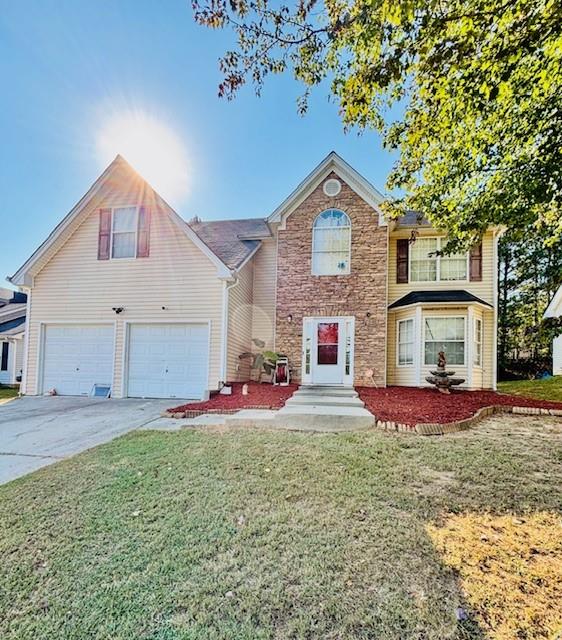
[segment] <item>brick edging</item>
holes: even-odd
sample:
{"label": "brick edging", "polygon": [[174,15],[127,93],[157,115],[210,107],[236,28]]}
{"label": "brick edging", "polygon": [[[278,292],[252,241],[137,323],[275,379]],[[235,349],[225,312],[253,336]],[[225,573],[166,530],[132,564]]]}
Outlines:
{"label": "brick edging", "polygon": [[502,405],[492,405],[478,409],[474,415],[468,418],[463,419],[446,423],[419,423],[415,425],[409,425],[392,421],[377,421],[376,426],[381,429],[392,431],[415,433],[419,435],[443,435],[466,430],[472,426],[487,417],[497,413],[511,413],[525,415],[546,415],[562,417],[562,409],[548,409],[533,407],[526,407]]}
{"label": "brick edging", "polygon": [[243,407],[230,409],[208,409],[188,410],[176,412],[171,412],[167,410],[162,413],[162,417],[182,419],[185,418],[194,418],[203,415],[211,414],[226,415],[232,415],[246,409],[257,410],[272,410],[271,406],[265,405],[252,405]]}

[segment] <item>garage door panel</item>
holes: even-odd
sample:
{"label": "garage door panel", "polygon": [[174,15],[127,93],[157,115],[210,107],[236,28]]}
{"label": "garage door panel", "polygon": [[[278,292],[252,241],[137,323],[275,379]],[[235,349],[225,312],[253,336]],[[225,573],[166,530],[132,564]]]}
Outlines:
{"label": "garage door panel", "polygon": [[55,389],[59,395],[88,395],[95,383],[112,385],[114,352],[114,327],[106,325],[62,326],[46,325],[44,336],[43,361],[43,377],[42,390]]}
{"label": "garage door panel", "polygon": [[197,399],[203,396],[207,388],[208,356],[208,325],[174,324],[137,325],[132,323],[129,330],[128,357],[128,375],[127,392],[130,397],[192,398]]}

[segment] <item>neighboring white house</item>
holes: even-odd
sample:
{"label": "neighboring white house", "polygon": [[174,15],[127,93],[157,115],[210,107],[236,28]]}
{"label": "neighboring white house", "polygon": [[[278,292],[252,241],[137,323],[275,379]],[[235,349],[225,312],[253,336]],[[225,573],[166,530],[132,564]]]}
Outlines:
{"label": "neighboring white house", "polygon": [[26,298],[25,294],[1,288],[0,293],[0,384],[11,385],[18,384],[22,379],[23,362],[24,340],[26,313]]}
{"label": "neighboring white house", "polygon": [[[562,335],[560,335],[553,340],[553,375],[562,375]],[[562,316],[562,285],[556,293],[545,312],[544,317],[547,318],[556,318]]]}

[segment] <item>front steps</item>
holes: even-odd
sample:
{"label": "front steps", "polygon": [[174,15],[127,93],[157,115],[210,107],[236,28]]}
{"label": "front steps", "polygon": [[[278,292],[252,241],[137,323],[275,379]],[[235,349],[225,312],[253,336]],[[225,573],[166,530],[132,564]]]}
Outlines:
{"label": "front steps", "polygon": [[354,389],[350,387],[306,386],[301,386],[286,403],[284,407],[277,412],[273,419],[273,425],[280,428],[296,430],[334,432],[348,431],[375,427],[375,418],[371,412],[367,410]]}

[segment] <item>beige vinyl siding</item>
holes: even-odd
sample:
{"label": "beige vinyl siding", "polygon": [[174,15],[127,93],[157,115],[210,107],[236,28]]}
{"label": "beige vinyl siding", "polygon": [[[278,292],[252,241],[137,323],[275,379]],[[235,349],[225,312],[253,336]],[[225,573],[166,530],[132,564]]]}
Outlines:
{"label": "beige vinyl siding", "polygon": [[[495,281],[494,264],[494,240],[492,231],[485,233],[482,240],[482,281],[477,282],[463,281],[421,282],[410,282],[400,284],[396,282],[397,239],[410,237],[411,230],[403,229],[391,232],[389,242],[389,256],[388,303],[391,304],[398,299],[413,291],[438,290],[456,290],[460,289],[468,291],[490,304],[494,303],[494,285]],[[420,229],[420,236],[433,237],[445,237],[429,229]]]}
{"label": "beige vinyl siding", "polygon": [[[490,304],[495,302],[494,289],[496,281],[494,269],[494,238],[492,230],[483,235],[482,246],[482,281],[411,282],[400,284],[396,283],[397,239],[410,237],[411,229],[400,229],[391,232],[389,240],[389,259],[388,300],[389,304],[413,291],[438,290],[466,290]],[[495,330],[493,309],[484,309],[474,306],[473,317],[481,316],[483,321],[482,334],[482,367],[472,367],[472,388],[493,388],[494,366],[493,359]],[[396,359],[396,323],[398,319],[415,316],[415,308],[389,313],[388,322],[388,359],[387,366],[388,384],[405,385],[417,385],[417,379],[415,366],[398,367]],[[425,307],[423,311],[423,317],[430,314],[443,316],[460,315],[468,317],[467,306],[456,309],[449,307]],[[467,361],[464,367],[455,366],[456,375],[467,380],[463,386],[468,386],[468,368],[473,365]],[[421,385],[426,385],[425,379],[432,367],[424,365],[423,359],[419,378]],[[431,229],[419,229],[419,235],[427,237],[445,237]],[[473,341],[473,326],[466,327],[466,349],[468,354],[468,340]],[[423,321],[420,338],[423,343]],[[424,356],[422,343],[421,355]]]}
{"label": "beige vinyl siding", "polygon": [[[416,377],[416,357],[419,347],[416,343],[416,321],[414,308],[409,310],[396,312],[390,311],[388,317],[387,335],[388,345],[387,370],[387,384],[401,386],[417,386]],[[414,363],[410,365],[399,366],[397,358],[398,322],[407,319],[414,319]]]}
{"label": "beige vinyl siding", "polygon": [[265,341],[265,349],[274,350],[275,334],[276,279],[277,247],[276,237],[262,241],[261,247],[255,255],[254,262],[255,266],[254,275],[252,337]]}
{"label": "beige vinyl siding", "polygon": [[[26,394],[39,394],[40,323],[115,323],[115,351],[113,393],[117,398],[122,394],[125,322],[210,322],[210,336],[209,389],[217,389],[220,376],[221,329],[222,319],[222,283],[217,277],[216,268],[164,212],[157,208],[152,195],[143,189],[144,184],[137,180],[119,181],[117,176],[89,205],[83,221],[56,254],[35,276],[28,322],[29,338],[27,382]],[[144,204],[151,208],[150,258],[97,260],[99,220],[99,207]],[[124,312],[116,316],[111,307],[124,307]]]}
{"label": "beige vinyl siding", "polygon": [[240,360],[239,355],[243,353],[251,351],[253,306],[252,308],[254,280],[254,265],[251,260],[238,274],[238,283],[229,290],[228,319],[228,329],[227,378],[228,382],[243,380],[248,380],[250,376],[250,360]]}

